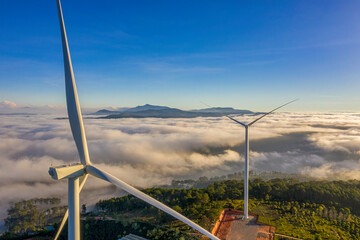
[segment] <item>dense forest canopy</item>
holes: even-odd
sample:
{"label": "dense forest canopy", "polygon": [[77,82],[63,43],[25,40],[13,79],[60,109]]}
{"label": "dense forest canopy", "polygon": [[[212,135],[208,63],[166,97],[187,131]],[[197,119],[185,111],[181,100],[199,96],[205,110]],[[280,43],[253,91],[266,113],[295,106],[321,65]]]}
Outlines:
{"label": "dense forest canopy", "polygon": [[[360,239],[360,181],[315,181],[301,182],[290,179],[274,179],[267,181],[255,179],[250,182],[250,210],[259,215],[262,221],[275,226],[283,233],[306,239],[313,239],[312,237],[319,239],[338,239],[337,235],[346,239]],[[243,181],[231,180],[216,182],[203,189],[176,189],[152,188],[143,191],[197,222],[204,227],[210,230],[224,207],[236,208],[241,210],[243,206]],[[136,211],[142,209],[153,210],[152,214],[157,214],[158,220],[162,224],[171,218],[138,199],[130,195],[125,197],[99,201],[96,205],[97,209],[101,212],[115,216],[128,211]],[[166,219],[164,222],[158,219]],[[159,239],[168,239],[164,237]]]}
{"label": "dense forest canopy", "polygon": [[[325,204],[328,206],[332,206],[338,209],[347,208],[353,213],[360,216],[360,181],[356,180],[348,181],[315,181],[301,182],[291,179],[274,179],[267,181],[259,179],[255,179],[250,182],[249,190],[250,194],[250,198],[261,200],[280,201],[295,201],[303,203],[312,203]],[[150,188],[143,191],[164,203],[170,206],[178,206],[183,208],[194,203],[201,204],[209,201],[239,199],[243,199],[243,181],[231,180],[216,182],[203,189],[180,189]],[[109,200],[99,201],[96,206],[101,209],[107,210],[107,204],[115,202],[119,204],[110,204],[114,211],[128,209],[137,208],[140,206],[144,207],[147,204],[130,195],[122,198],[113,198]]]}
{"label": "dense forest canopy", "polygon": [[[259,220],[265,223],[276,226],[277,232],[305,239],[360,239],[360,181],[300,181],[292,179],[273,179],[266,181],[259,179],[252,179],[250,183],[250,211],[260,216]],[[84,239],[116,239],[129,233],[134,233],[149,239],[200,239],[200,235],[179,221],[131,195],[118,198],[113,198],[99,201],[95,206],[96,210],[90,213],[83,211],[82,232]],[[226,180],[213,183],[203,188],[178,189],[172,188],[151,188],[142,190],[148,194],[198,223],[210,231],[224,208],[228,207],[243,210],[243,181],[235,180]],[[2,237],[2,239],[11,239],[9,233],[22,233],[47,226],[52,218],[58,216],[64,210],[50,204],[50,208],[40,211],[37,206],[42,199],[17,202],[9,208],[6,221],[9,232]],[[65,239],[66,233],[66,228],[61,238]],[[200,180],[206,183],[206,178]]]}

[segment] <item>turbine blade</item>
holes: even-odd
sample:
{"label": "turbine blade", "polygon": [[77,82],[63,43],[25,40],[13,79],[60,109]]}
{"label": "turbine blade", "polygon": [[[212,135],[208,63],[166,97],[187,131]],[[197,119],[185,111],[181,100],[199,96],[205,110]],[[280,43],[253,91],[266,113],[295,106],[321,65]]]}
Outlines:
{"label": "turbine blade", "polygon": [[62,220],[59,228],[57,232],[55,238],[54,236],[54,240],[57,240],[61,233],[66,222],[68,218],[69,212],[69,210],[67,209]]}
{"label": "turbine blade", "polygon": [[298,100],[299,99],[294,99],[296,100],[293,100],[282,105],[272,110],[271,111],[264,114],[260,117],[256,119],[247,125],[250,126],[267,115],[268,115],[277,110],[285,106]]}
{"label": "turbine blade", "polygon": [[[246,127],[246,124],[242,123],[243,122],[238,121],[226,114],[220,111],[216,110],[218,112],[222,114],[222,116],[225,116],[231,120],[245,127]],[[201,101],[201,103],[211,108],[215,108],[214,107],[207,104]]]}
{"label": "turbine blade", "polygon": [[235,119],[227,115],[226,116],[226,117],[235,122],[245,127],[247,126],[247,125],[239,121],[238,121]]}
{"label": "turbine blade", "polygon": [[99,169],[92,165],[87,165],[86,168],[87,173],[116,185],[118,187],[127,192],[157,208],[169,214],[191,227],[213,240],[221,240],[209,232],[203,228],[187,218],[160,202],[151,197],[135,188],[120,180],[110,174],[103,171]]}
{"label": "turbine blade", "polygon": [[200,100],[201,103],[210,108],[212,108],[217,112],[218,112],[220,117],[225,116],[227,115],[221,111],[220,111],[214,107],[205,103],[201,101]]}
{"label": "turbine blade", "polygon": [[200,101],[201,103],[210,108],[215,108],[213,106],[209,105],[206,103],[202,101]]}
{"label": "turbine blade", "polygon": [[[68,218],[69,212],[69,210],[67,209],[62,220],[55,237],[54,236],[54,240],[57,240],[60,235],[65,224]],[[79,190],[80,193],[88,177],[88,174],[83,175],[80,179]]]}
{"label": "turbine blade", "polygon": [[60,0],[57,0],[57,6],[60,25],[62,44],[64,63],[65,80],[66,90],[67,111],[68,111],[69,120],[72,132],[79,154],[81,163],[85,165],[90,163],[87,144],[81,111],[77,93],[75,81],[68,44],[67,39],[61,6]]}

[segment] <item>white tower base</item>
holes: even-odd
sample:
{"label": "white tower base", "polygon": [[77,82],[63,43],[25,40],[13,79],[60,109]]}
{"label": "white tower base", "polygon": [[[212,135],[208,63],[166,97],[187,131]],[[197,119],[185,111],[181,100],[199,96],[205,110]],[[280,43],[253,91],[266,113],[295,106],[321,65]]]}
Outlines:
{"label": "white tower base", "polygon": [[249,190],[248,192],[249,176],[249,141],[248,126],[246,126],[245,129],[245,162],[244,181],[244,219],[247,219],[248,217],[248,198]]}
{"label": "white tower base", "polygon": [[79,178],[77,177],[75,178],[69,178],[68,183],[68,206],[69,210],[68,227],[68,240],[80,240],[80,213],[79,204],[80,206],[79,197]]}

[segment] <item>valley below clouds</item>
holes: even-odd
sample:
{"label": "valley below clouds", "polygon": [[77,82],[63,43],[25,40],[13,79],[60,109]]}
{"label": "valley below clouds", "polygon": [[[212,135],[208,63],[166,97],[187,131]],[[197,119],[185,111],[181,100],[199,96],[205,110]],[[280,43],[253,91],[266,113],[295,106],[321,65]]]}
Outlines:
{"label": "valley below clouds", "polygon": [[[145,118],[137,119],[130,118],[114,119],[85,119],[85,128],[87,136],[91,161],[96,165],[135,187],[147,187],[170,184],[173,179],[196,179],[202,176],[213,177],[243,171],[244,153],[244,128],[225,118],[200,118],[174,119]],[[345,180],[360,179],[360,113],[276,113],[261,120],[250,128],[250,170],[261,171],[276,171],[288,173],[306,174],[314,177]],[[37,197],[60,197],[65,206],[67,201],[67,180],[57,181],[49,177],[48,170],[51,165],[55,166],[79,161],[77,152],[67,119],[55,119],[60,115],[52,114],[37,114],[33,115],[0,115],[0,220],[4,219],[9,203]],[[81,194],[81,202],[90,206],[99,200],[122,195],[122,191],[101,180],[90,177]],[[257,117],[250,115],[235,117],[244,123]]]}

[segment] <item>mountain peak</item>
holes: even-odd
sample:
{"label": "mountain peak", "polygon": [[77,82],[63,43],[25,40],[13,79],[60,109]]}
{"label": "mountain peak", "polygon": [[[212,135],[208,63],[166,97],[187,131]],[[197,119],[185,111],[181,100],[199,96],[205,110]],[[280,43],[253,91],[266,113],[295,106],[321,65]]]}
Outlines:
{"label": "mountain peak", "polygon": [[160,106],[148,104],[145,104],[145,105],[134,107],[136,108],[131,108],[126,111],[127,112],[135,112],[149,110],[159,110],[170,109],[169,107],[165,106]]}

